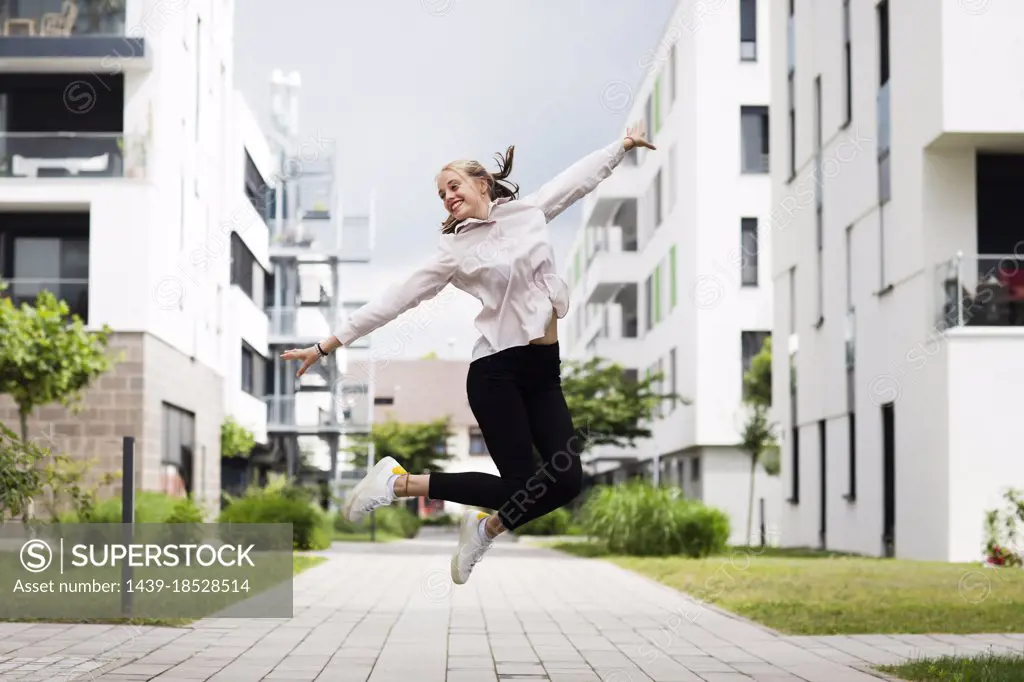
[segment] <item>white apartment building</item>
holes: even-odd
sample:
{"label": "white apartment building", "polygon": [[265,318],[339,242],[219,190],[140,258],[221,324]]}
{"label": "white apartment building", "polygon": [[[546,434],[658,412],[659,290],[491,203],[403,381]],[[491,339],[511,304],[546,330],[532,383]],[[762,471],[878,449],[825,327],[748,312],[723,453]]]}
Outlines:
{"label": "white apartment building", "polygon": [[622,112],[622,128],[641,118],[657,150],[632,151],[620,167],[584,200],[583,223],[571,249],[566,269],[573,292],[565,342],[568,358],[603,357],[641,375],[660,372],[665,376],[663,390],[691,399],[691,405],[666,405],[653,425],[653,437],[633,448],[597,447],[586,454],[587,467],[599,482],[616,483],[636,474],[682,488],[684,494],[726,511],[731,520],[733,544],[755,541],[762,519],[769,529],[777,522],[780,480],[756,471],[752,539],[746,536],[751,457],[739,448],[743,418],[742,375],[772,328],[772,282],[767,267],[771,257],[770,235],[760,228],[769,220],[771,196],[769,169],[778,163],[768,144],[770,85],[769,5],[763,0],[733,0],[715,3],[680,1],[659,44],[639,60],[646,73],[624,112],[611,97],[607,108]]}
{"label": "white apartment building", "polygon": [[[225,415],[233,415],[266,441],[266,409],[253,386],[249,363],[268,353],[261,272],[269,267],[265,200],[252,177],[272,178],[274,170],[266,143],[232,83],[233,2],[229,0],[131,0],[102,9],[80,1],[0,1],[0,272],[15,300],[32,300],[40,289],[53,290],[94,329],[108,324],[114,331],[112,347],[124,350],[124,360],[87,391],[83,412],[75,416],[55,405],[36,412],[29,435],[62,452],[99,460],[97,471],[120,470],[122,436],[136,438],[136,488],[193,495],[212,512],[218,507],[220,491],[220,428]],[[17,424],[10,402],[0,403],[0,420]]]}
{"label": "white apartment building", "polygon": [[785,429],[781,468],[786,496],[781,520],[783,543],[923,560],[974,561],[983,557],[985,511],[1002,506],[1003,489],[1024,484],[1024,461],[1017,453],[1019,413],[1011,388],[1024,379],[1024,232],[1018,223],[1024,204],[1024,70],[1024,4],[1015,2],[848,0],[833,2],[782,0],[772,3],[769,17],[772,57],[771,129],[773,196],[771,218],[772,266],[774,286],[774,406]]}

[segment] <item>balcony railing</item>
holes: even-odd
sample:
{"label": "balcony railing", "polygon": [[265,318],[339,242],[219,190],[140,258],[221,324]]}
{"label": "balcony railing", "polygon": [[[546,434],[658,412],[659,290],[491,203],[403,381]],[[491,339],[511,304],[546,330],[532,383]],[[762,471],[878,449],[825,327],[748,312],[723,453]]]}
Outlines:
{"label": "balcony railing", "polygon": [[0,132],[0,177],[119,177],[142,178],[146,177],[146,147],[144,138],[115,132]]}
{"label": "balcony railing", "polygon": [[51,291],[57,299],[65,301],[68,306],[70,314],[79,316],[83,322],[88,322],[88,296],[89,292],[88,279],[54,279],[32,278],[0,279],[7,288],[0,292],[0,296],[11,299],[16,307],[20,307],[23,303],[34,307],[38,293],[45,291]]}
{"label": "balcony railing", "polygon": [[4,37],[60,37],[83,36],[125,36],[125,2],[99,2],[88,0],[0,0],[0,23]]}
{"label": "balcony railing", "polygon": [[936,282],[940,289],[939,296],[938,326],[942,329],[961,326],[1024,326],[1024,255],[1011,254],[961,255],[939,265],[936,274]]}

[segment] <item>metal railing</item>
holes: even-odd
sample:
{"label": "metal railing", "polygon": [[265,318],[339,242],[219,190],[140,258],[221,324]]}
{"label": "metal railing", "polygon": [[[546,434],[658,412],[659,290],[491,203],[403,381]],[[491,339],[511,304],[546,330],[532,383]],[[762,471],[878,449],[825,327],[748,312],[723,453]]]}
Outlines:
{"label": "metal railing", "polygon": [[938,325],[940,329],[964,326],[1024,326],[1024,254],[998,254],[964,255],[961,251],[954,258],[939,264],[936,273],[936,284],[939,288]]}
{"label": "metal railing", "polygon": [[2,283],[6,285],[6,289],[0,291],[0,297],[10,298],[16,307],[20,307],[23,303],[31,306],[35,305],[38,294],[44,291],[52,292],[58,300],[62,300],[67,303],[70,315],[78,315],[84,322],[88,322],[88,298],[89,292],[88,279],[13,278],[15,279],[0,279]]}
{"label": "metal railing", "polygon": [[101,3],[84,0],[0,0],[0,27],[4,37],[55,37],[88,36],[125,36],[125,3]]}
{"label": "metal railing", "polygon": [[146,140],[140,136],[128,136],[118,132],[55,132],[0,132],[0,177],[117,177],[144,178],[146,174]]}

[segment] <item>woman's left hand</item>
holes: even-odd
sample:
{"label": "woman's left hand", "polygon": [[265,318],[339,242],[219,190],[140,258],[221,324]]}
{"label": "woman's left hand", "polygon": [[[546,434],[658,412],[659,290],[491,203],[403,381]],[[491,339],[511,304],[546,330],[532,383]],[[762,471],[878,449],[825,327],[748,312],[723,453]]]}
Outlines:
{"label": "woman's left hand", "polygon": [[636,147],[645,147],[656,151],[656,147],[645,140],[643,126],[642,122],[638,122],[628,128],[626,134],[626,150],[628,151]]}

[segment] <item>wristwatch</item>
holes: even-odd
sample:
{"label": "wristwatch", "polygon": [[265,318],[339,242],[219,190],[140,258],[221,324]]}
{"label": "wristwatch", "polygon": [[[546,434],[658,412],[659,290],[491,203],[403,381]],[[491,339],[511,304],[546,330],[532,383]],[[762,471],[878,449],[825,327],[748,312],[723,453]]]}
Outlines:
{"label": "wristwatch", "polygon": [[318,356],[322,358],[327,356],[329,354],[323,350],[319,342],[315,343],[315,348],[317,352]]}

